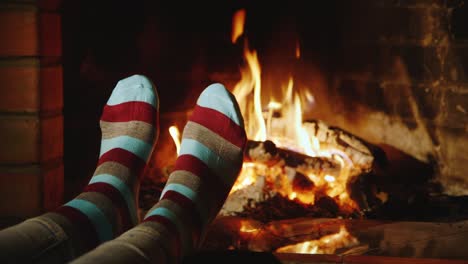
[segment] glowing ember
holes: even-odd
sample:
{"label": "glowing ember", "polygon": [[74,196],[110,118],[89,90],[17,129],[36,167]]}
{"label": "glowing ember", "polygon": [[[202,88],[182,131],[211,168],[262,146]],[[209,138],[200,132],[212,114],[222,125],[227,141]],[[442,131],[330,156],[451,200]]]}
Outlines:
{"label": "glowing ember", "polygon": [[169,128],[169,132],[171,136],[176,147],[176,153],[179,154],[180,150],[180,133],[177,127],[176,126],[172,126]]}
{"label": "glowing ember", "polygon": [[317,240],[312,240],[299,243],[292,245],[288,245],[277,249],[276,252],[281,253],[290,253],[313,254],[334,254],[338,248],[339,249],[354,247],[359,244],[358,240],[348,232],[344,226],[341,226],[339,233],[324,236]]}
{"label": "glowing ember", "polygon": [[252,223],[253,222],[247,221],[242,221],[240,222],[241,226],[239,230],[240,232],[245,233],[252,233],[260,231],[260,228]]}
{"label": "glowing ember", "polygon": [[296,46],[295,55],[297,59],[299,59],[301,55],[300,45],[299,41],[296,41]]}

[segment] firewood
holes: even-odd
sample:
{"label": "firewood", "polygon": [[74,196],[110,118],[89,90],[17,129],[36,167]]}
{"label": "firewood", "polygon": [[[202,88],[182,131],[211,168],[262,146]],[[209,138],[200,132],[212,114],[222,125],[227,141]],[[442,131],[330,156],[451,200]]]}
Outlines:
{"label": "firewood", "polygon": [[316,137],[322,146],[326,148],[329,147],[344,152],[349,157],[353,164],[353,166],[361,169],[363,174],[375,169],[376,166],[385,167],[388,161],[384,151],[379,147],[356,136],[338,127],[330,126],[319,120],[309,120],[303,123],[303,126],[310,136]]}
{"label": "firewood", "polygon": [[[333,157],[314,157],[288,149],[277,147],[275,143],[269,140],[263,142],[248,140],[244,156],[244,162],[256,163],[255,169],[256,180],[255,184],[247,186],[230,194],[219,215],[236,215],[249,216],[261,221],[265,221],[283,219],[291,216],[288,209],[293,208],[293,203],[304,210],[294,209],[304,215],[317,215],[333,217],[339,216],[346,217],[359,217],[360,213],[351,208],[340,208],[333,197],[329,197],[320,186],[316,185],[308,175],[312,174],[321,179],[327,176],[332,176],[336,178],[345,177],[350,184],[349,189],[353,198],[362,196],[359,185],[353,184],[359,176],[367,174],[374,168],[372,152],[363,142],[335,128],[319,138],[327,141],[331,148],[342,151],[336,155],[348,156],[353,166],[344,168],[347,164],[341,163]],[[315,196],[317,204],[302,204],[298,199],[297,201],[286,198],[288,194],[283,192],[288,189],[292,191],[303,194],[310,193]],[[365,210],[369,208],[365,198],[355,200],[359,207]],[[320,135],[324,133],[325,126],[317,124],[316,135]],[[349,176],[343,176],[342,171],[348,169]],[[273,185],[279,189],[269,188]],[[283,204],[278,201],[289,201]],[[284,214],[281,209],[289,213]],[[278,210],[272,209],[276,206]],[[289,181],[286,185],[284,181]]]}
{"label": "firewood", "polygon": [[262,142],[249,140],[247,143],[246,149],[244,153],[244,162],[251,162],[262,163],[268,166],[272,166],[279,165],[294,168],[303,173],[313,173],[317,175],[339,175],[341,168],[340,164],[332,158],[324,157],[313,157],[291,150],[277,147],[275,143],[269,140]]}

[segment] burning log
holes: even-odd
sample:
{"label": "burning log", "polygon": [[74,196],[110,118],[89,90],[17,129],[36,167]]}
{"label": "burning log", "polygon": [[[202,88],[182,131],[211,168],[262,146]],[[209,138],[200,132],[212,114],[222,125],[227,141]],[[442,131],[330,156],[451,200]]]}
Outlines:
{"label": "burning log", "polygon": [[277,147],[272,141],[268,140],[264,142],[254,141],[249,140],[247,143],[246,150],[244,154],[244,162],[251,162],[262,163],[271,167],[277,165],[298,169],[302,171],[312,172],[318,175],[323,174],[337,175],[341,169],[340,163],[330,158],[324,157],[314,157],[290,150]]}
{"label": "burning log", "polygon": [[233,215],[248,217],[264,222],[289,218],[294,215],[291,211],[300,212],[298,216],[355,217],[361,217],[360,211],[369,209],[365,196],[361,191],[358,184],[354,184],[361,176],[370,174],[387,161],[384,152],[378,147],[366,142],[339,128],[331,127],[320,121],[310,121],[303,124],[310,136],[318,139],[319,149],[315,155],[307,155],[293,150],[278,146],[272,140],[260,141],[248,140],[244,155],[244,169],[220,212],[220,216]]}
{"label": "burning log", "polygon": [[327,125],[327,124],[319,120],[310,120],[303,123],[303,126],[309,134],[317,138],[321,145],[327,148],[332,148],[336,150],[344,152],[349,159],[351,160],[354,166],[360,168],[363,174],[372,171],[377,166],[385,167],[388,161],[384,151],[379,147],[368,142],[340,128]]}

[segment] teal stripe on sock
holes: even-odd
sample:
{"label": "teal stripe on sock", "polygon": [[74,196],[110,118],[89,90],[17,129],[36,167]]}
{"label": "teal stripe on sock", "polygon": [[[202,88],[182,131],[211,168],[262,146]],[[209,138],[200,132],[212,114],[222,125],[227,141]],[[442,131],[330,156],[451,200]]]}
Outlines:
{"label": "teal stripe on sock", "polygon": [[145,218],[149,218],[148,217],[157,215],[162,216],[168,219],[173,223],[175,224],[179,232],[181,237],[182,249],[182,257],[188,249],[188,243],[190,243],[189,239],[191,239],[191,237],[184,225],[182,224],[176,214],[175,214],[170,210],[166,208],[162,207],[158,207],[147,214]]}
{"label": "teal stripe on sock", "polygon": [[113,239],[113,235],[112,226],[102,211],[94,204],[88,201],[80,199],[75,199],[64,205],[72,207],[78,210],[87,216],[93,224],[100,240],[100,242],[104,242]]}
{"label": "teal stripe on sock", "polygon": [[242,123],[240,119],[238,114],[230,112],[233,110],[233,103],[226,90],[223,85],[217,83],[211,85],[206,88],[200,96],[197,101],[197,105],[215,110],[222,113],[229,118],[238,125],[241,126]]}
{"label": "teal stripe on sock", "polygon": [[115,148],[121,148],[133,153],[139,157],[146,162],[150,154],[152,149],[152,145],[151,145],[146,142],[136,138],[128,136],[119,136],[114,138],[104,139],[101,142],[101,147],[100,156],[101,156],[108,151]]}
{"label": "teal stripe on sock", "polygon": [[164,188],[160,197],[160,199],[162,198],[167,191],[173,191],[177,192],[186,197],[192,201],[193,201],[198,211],[202,218],[203,222],[205,222],[207,218],[207,211],[205,207],[200,205],[200,203],[196,193],[191,189],[181,184],[175,183],[168,183]]}
{"label": "teal stripe on sock", "polygon": [[93,176],[90,181],[89,184],[100,182],[109,184],[116,188],[122,195],[126,202],[129,210],[132,222],[134,225],[138,224],[138,220],[136,207],[133,193],[129,188],[123,181],[116,177],[112,175],[108,174],[98,174],[100,175]]}
{"label": "teal stripe on sock", "polygon": [[171,190],[180,193],[188,198],[193,201],[195,198],[196,200],[196,193],[194,192],[189,188],[181,184],[173,183],[168,183],[164,188],[162,192],[161,197],[168,191]]}
{"label": "teal stripe on sock", "polygon": [[153,86],[149,79],[143,76],[139,75],[134,75],[118,82],[111,95],[106,105],[115,105],[128,102],[134,101],[145,102],[154,106],[155,108],[157,104],[155,93]]}
{"label": "teal stripe on sock", "polygon": [[213,170],[217,177],[220,177],[223,182],[228,186],[231,186],[236,177],[234,170],[234,166],[228,162],[224,160],[210,149],[201,143],[193,139],[185,138],[182,141],[179,156],[186,154],[195,156],[203,162],[210,168]]}

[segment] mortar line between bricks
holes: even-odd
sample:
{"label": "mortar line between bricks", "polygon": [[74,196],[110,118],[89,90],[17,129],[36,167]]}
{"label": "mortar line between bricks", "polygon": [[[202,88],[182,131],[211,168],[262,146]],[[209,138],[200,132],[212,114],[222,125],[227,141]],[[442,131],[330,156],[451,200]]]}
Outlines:
{"label": "mortar line between bricks", "polygon": [[32,66],[45,67],[58,66],[62,65],[62,56],[48,56],[34,55],[29,56],[0,56],[0,67],[15,66]]}
{"label": "mortar line between bricks", "polygon": [[56,109],[58,110],[42,111],[36,111],[30,110],[32,111],[16,112],[0,111],[0,118],[5,117],[26,117],[24,118],[31,117],[48,118],[59,117],[63,115],[63,109]]}
{"label": "mortar line between bricks", "polygon": [[13,172],[18,170],[25,169],[30,169],[34,170],[39,169],[51,170],[52,169],[57,168],[63,165],[63,156],[60,157],[52,159],[42,162],[26,163],[16,164],[12,164],[6,163],[0,164],[0,171],[4,172],[7,171]]}

